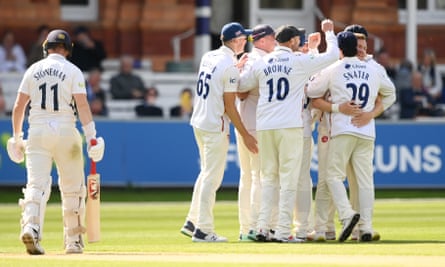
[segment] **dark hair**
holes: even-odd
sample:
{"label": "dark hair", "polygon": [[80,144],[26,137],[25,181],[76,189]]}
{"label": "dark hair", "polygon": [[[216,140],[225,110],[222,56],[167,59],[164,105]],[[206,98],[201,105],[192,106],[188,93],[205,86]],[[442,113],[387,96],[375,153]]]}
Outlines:
{"label": "dark hair", "polygon": [[346,57],[352,57],[357,55],[357,39],[353,32],[344,31],[337,34],[338,46],[342,51],[343,55]]}

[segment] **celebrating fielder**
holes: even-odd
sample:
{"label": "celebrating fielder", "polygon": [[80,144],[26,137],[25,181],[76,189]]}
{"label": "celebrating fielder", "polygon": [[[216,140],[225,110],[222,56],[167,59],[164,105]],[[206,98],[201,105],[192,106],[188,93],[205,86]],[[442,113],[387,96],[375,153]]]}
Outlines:
{"label": "celebrating fielder", "polygon": [[235,105],[236,94],[238,89],[239,71],[236,65],[236,56],[244,51],[244,47],[250,31],[245,30],[239,23],[232,22],[223,26],[221,33],[222,46],[218,49],[208,52],[202,57],[198,74],[198,79],[196,93],[194,100],[194,108],[191,121],[199,151],[201,171],[195,183],[189,212],[185,223],[180,232],[191,237],[193,242],[227,242],[226,238],[218,235],[214,232],[213,209],[217,190],[221,184],[224,172],[229,142],[229,118],[242,137],[244,143],[249,150],[254,153],[258,152],[255,138],[247,131],[242,122]]}
{"label": "celebrating fielder", "polygon": [[[342,222],[343,228],[338,240],[342,242],[346,240],[362,216],[362,222],[360,226],[360,241],[371,241],[373,233],[372,220],[374,197],[373,168],[372,164],[375,134],[374,120],[362,127],[357,127],[352,121],[352,117],[343,113],[333,112],[331,116],[331,138],[328,150],[327,183]],[[350,101],[354,101],[365,112],[372,111],[379,93],[382,97],[382,104],[385,110],[395,101],[395,86],[372,65],[357,58],[357,39],[352,32],[340,32],[338,36],[338,43],[344,57],[319,73],[308,84],[307,93],[308,97],[322,97],[329,89],[334,105]],[[352,209],[347,197],[346,190],[342,182],[346,175],[346,167],[349,160],[356,175],[358,186],[358,195],[360,206],[360,215]]]}

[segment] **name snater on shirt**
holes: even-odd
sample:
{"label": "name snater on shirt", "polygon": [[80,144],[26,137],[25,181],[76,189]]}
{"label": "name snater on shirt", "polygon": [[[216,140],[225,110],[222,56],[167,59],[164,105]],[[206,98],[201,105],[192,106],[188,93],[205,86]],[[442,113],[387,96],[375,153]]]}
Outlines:
{"label": "name snater on shirt", "polygon": [[33,76],[37,81],[47,76],[52,76],[57,77],[63,81],[65,80],[66,76],[66,74],[56,69],[50,68],[44,70],[36,72]]}
{"label": "name snater on shirt", "polygon": [[345,67],[346,69],[350,70],[350,71],[343,73],[343,77],[344,77],[346,81],[348,81],[352,79],[360,79],[367,80],[369,79],[369,75],[367,72],[360,70],[356,70],[359,69],[365,69],[366,71],[366,66],[358,64],[354,64],[350,65],[351,64],[346,64]]}

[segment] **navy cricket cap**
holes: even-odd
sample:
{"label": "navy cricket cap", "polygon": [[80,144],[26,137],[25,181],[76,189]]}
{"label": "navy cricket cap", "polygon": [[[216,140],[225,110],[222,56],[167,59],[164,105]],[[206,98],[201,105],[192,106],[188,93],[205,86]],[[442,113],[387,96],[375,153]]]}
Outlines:
{"label": "navy cricket cap", "polygon": [[353,32],[346,31],[342,31],[344,32],[339,32],[337,35],[338,46],[342,51],[344,56],[349,57],[351,57],[356,56],[357,52],[357,39]]}
{"label": "navy cricket cap", "polygon": [[366,38],[368,38],[368,33],[366,29],[362,26],[358,24],[353,24],[348,26],[343,30],[346,31],[351,32],[355,34],[363,35]]}
{"label": "navy cricket cap", "polygon": [[220,39],[225,42],[233,39],[238,37],[242,35],[246,35],[247,36],[251,35],[252,31],[248,29],[244,29],[244,28],[240,23],[236,22],[230,22],[232,23],[225,24],[222,29],[221,31],[221,35]]}
{"label": "navy cricket cap", "polygon": [[252,37],[253,41],[256,41],[266,36],[271,35],[275,35],[275,31],[274,30],[271,26],[265,24],[261,24],[254,27],[252,33]]}
{"label": "navy cricket cap", "polygon": [[280,43],[284,43],[287,42],[296,36],[300,36],[301,32],[295,27],[290,25],[282,25],[284,26],[280,26],[276,31],[275,39]]}

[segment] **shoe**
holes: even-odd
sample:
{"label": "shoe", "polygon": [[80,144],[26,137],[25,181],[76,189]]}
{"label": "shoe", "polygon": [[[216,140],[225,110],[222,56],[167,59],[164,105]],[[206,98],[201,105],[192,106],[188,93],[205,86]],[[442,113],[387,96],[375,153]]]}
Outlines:
{"label": "shoe", "polygon": [[207,234],[203,232],[199,229],[196,229],[192,237],[192,241],[195,242],[227,242],[227,238],[219,236],[214,233],[209,233]]}
{"label": "shoe", "polygon": [[239,238],[239,242],[252,242],[255,240],[251,240],[248,235],[240,234]]}
{"label": "shoe", "polygon": [[358,241],[363,242],[379,241],[380,239],[380,234],[377,232],[360,232],[360,237]]}
{"label": "shoe", "polygon": [[80,242],[76,241],[71,243],[66,246],[66,251],[65,249],[66,254],[82,254],[83,252],[83,248]]}
{"label": "shoe", "polygon": [[353,241],[358,241],[359,239],[359,234],[360,236],[359,231],[357,227],[355,228],[354,229],[351,234],[351,238],[349,238]]}
{"label": "shoe", "polygon": [[255,230],[249,230],[249,233],[247,234],[247,238],[253,241],[257,241],[256,237],[256,233],[257,234]]}
{"label": "shoe", "polygon": [[190,221],[186,221],[182,228],[181,228],[180,232],[186,236],[191,237],[192,237],[195,230],[195,228],[194,224]]}
{"label": "shoe", "polygon": [[25,245],[27,253],[31,255],[42,255],[45,253],[43,248],[40,246],[39,242],[38,231],[33,228],[29,226],[25,226],[22,233],[20,237],[22,241]]}
{"label": "shoe", "polygon": [[260,242],[264,242],[269,241],[272,239],[269,236],[269,231],[265,231],[261,229],[257,232],[256,233],[256,237],[255,241]]}
{"label": "shoe", "polygon": [[312,233],[307,236],[307,240],[318,242],[325,242],[326,240],[326,233],[324,232],[317,232],[313,231]]}
{"label": "shoe", "polygon": [[306,232],[299,232],[298,234],[297,232],[295,237],[298,239],[300,239],[306,241],[308,238],[308,233]]}
{"label": "shoe", "polygon": [[286,238],[278,238],[274,237],[270,240],[273,242],[282,243],[302,243],[306,241],[306,240],[301,238],[295,237],[291,235],[292,236],[290,236]]}
{"label": "shoe", "polygon": [[341,233],[340,234],[339,238],[339,242],[344,242],[351,234],[355,226],[358,222],[360,218],[360,215],[357,213],[351,217],[347,219],[343,220],[342,225],[343,223],[343,228]]}
{"label": "shoe", "polygon": [[335,230],[333,231],[327,231],[326,234],[325,232],[326,240],[336,240],[336,234]]}

